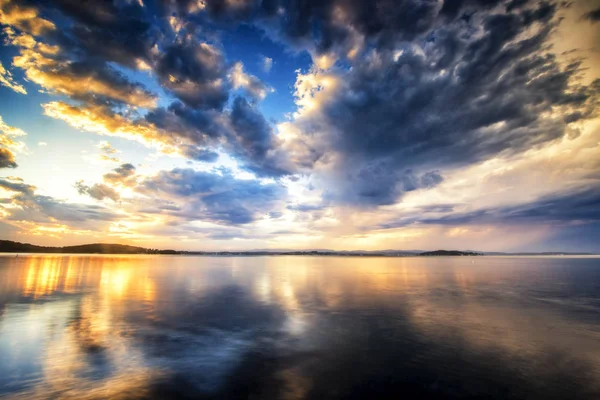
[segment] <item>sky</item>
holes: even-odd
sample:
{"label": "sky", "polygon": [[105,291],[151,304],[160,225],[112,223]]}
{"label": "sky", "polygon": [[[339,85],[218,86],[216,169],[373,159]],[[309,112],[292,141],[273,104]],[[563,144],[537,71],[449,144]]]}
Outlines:
{"label": "sky", "polygon": [[406,250],[555,251],[600,252],[600,0],[551,1],[503,0],[121,0],[83,2],[76,0],[0,0],[0,239],[56,246],[102,242],[184,250],[312,249],[355,250]]}

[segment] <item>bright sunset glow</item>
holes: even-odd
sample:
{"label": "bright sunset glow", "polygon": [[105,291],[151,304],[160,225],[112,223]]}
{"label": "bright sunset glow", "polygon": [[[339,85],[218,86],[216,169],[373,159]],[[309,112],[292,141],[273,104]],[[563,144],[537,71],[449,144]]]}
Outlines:
{"label": "bright sunset glow", "polygon": [[[74,1],[0,0],[0,239],[59,246],[101,242],[183,250],[314,249],[355,250],[452,248],[494,251],[600,251],[600,1],[377,1],[311,0],[298,9],[292,2],[240,0]],[[54,267],[44,264],[25,288],[34,293],[54,290]],[[112,293],[129,284],[127,273],[107,273],[100,281]],[[294,293],[283,286],[277,293],[288,307],[295,308]],[[268,281],[256,287],[262,293],[271,290]]]}

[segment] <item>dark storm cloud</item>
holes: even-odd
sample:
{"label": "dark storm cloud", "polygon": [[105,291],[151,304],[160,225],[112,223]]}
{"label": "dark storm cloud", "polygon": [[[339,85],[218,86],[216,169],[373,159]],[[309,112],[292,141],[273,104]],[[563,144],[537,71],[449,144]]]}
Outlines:
{"label": "dark storm cloud", "polygon": [[[515,206],[506,206],[491,208],[487,208],[469,212],[460,212],[455,205],[429,206],[416,210],[409,215],[399,217],[377,226],[376,229],[392,229],[415,224],[438,225],[449,225],[447,226],[478,224],[530,224],[539,223],[560,225],[575,222],[586,224],[600,221],[600,185],[595,184],[587,188],[581,188],[566,193],[554,194],[543,197],[535,201]],[[427,214],[446,214],[434,217]]]}
{"label": "dark storm cloud", "polygon": [[162,36],[159,29],[153,25],[153,17],[149,15],[147,7],[142,7],[135,1],[112,1],[104,0],[85,2],[74,0],[66,0],[34,2],[27,0],[33,5],[42,7],[48,17],[55,17],[57,12],[70,19],[73,25],[70,30],[61,30],[51,33],[50,38],[56,40],[60,45],[84,54],[86,58],[115,62],[133,68],[137,68],[137,59],[150,60],[152,52],[152,48]]}
{"label": "dark storm cloud", "polygon": [[594,10],[586,13],[582,16],[586,19],[594,23],[600,21],[600,8],[598,8]]}
{"label": "dark storm cloud", "polygon": [[220,113],[215,110],[195,109],[178,102],[174,103],[166,109],[160,108],[149,113],[144,119],[157,127],[179,137],[192,144],[183,147],[183,154],[192,159],[198,159],[199,151],[210,151],[205,154],[209,161],[215,157],[208,147],[221,147],[240,162],[241,167],[260,176],[279,176],[290,174],[292,167],[282,149],[272,127],[255,105],[250,103],[242,97],[235,97],[231,109]]}
{"label": "dark storm cloud", "polygon": [[[358,35],[366,40],[368,45],[378,47],[394,46],[401,41],[410,41],[426,34],[445,23],[451,22],[458,18],[466,18],[474,12],[490,10],[504,2],[509,12],[523,6],[528,1],[476,0],[447,0],[442,3],[436,0],[382,0],[372,1],[350,0],[308,0],[300,2],[293,0],[274,0],[262,1],[250,0],[231,2],[219,0],[207,0],[204,12],[213,20],[224,22],[236,21],[253,23],[262,28],[272,37],[283,41],[299,49],[309,49],[321,53],[334,50],[343,53],[353,48]],[[186,4],[188,9],[192,1],[178,2]]]}
{"label": "dark storm cloud", "polygon": [[[126,121],[122,106],[151,107],[150,112],[143,118],[132,123],[150,123],[161,129],[157,134],[171,145],[180,146],[180,154],[193,159],[212,162],[217,159],[216,147],[228,148],[249,170],[262,175],[287,173],[265,145],[274,144],[274,132],[255,106],[235,100],[231,111],[223,109],[228,100],[234,78],[236,87],[243,87],[252,97],[263,98],[268,89],[258,78],[245,74],[241,63],[236,63],[232,69],[218,45],[201,37],[197,26],[184,20],[190,15],[183,16],[182,24],[186,26],[181,34],[174,34],[170,15],[155,14],[155,6],[141,7],[135,2],[104,2],[79,4],[73,1],[43,2],[35,6],[45,18],[60,21],[59,28],[45,32],[41,37],[45,44],[56,45],[57,53],[44,53],[41,59],[39,50],[23,49],[25,56],[33,61],[21,64],[33,81],[54,92],[67,95],[73,99],[84,103],[84,108],[102,105],[105,115],[92,118],[95,122],[110,121],[109,130],[115,129],[115,122]],[[167,108],[154,108],[157,99],[140,84],[131,82],[110,63],[137,69],[149,69],[167,91],[179,100]],[[69,120],[69,115],[51,113],[53,117]],[[189,11],[193,7],[181,3],[182,7]],[[17,33],[13,33],[12,40],[17,43]],[[186,141],[170,140],[174,137],[180,137]],[[152,140],[162,140],[156,136]],[[115,118],[109,118],[114,112]]]}
{"label": "dark storm cloud", "polygon": [[[49,44],[58,46],[58,54],[44,54],[44,62],[26,66],[32,73],[33,80],[48,89],[84,103],[85,112],[72,108],[48,114],[74,123],[68,114],[87,115],[92,112],[93,123],[105,123],[108,130],[115,130],[120,123],[132,122],[131,128],[142,128],[135,133],[152,131],[150,124],[160,129],[153,132],[152,141],[161,141],[178,148],[180,154],[194,160],[214,162],[217,158],[216,148],[224,149],[240,161],[243,167],[259,175],[281,176],[290,172],[276,141],[274,131],[255,105],[239,97],[233,101],[231,110],[224,108],[229,99],[232,85],[243,88],[255,99],[263,98],[269,88],[256,77],[246,74],[241,63],[228,64],[222,51],[216,42],[205,39],[197,25],[187,20],[191,14],[177,16],[165,12],[172,9],[194,11],[194,6],[186,3],[141,7],[135,2],[102,2],[78,5],[78,1],[42,2],[39,6],[46,18],[58,19],[57,14],[68,18],[71,24],[56,24],[61,27],[42,36]],[[112,63],[136,69],[148,68],[163,87],[178,100],[166,108],[154,108],[157,99],[140,84],[131,82],[114,67]],[[145,107],[151,110],[142,118],[131,120],[136,115],[123,112],[123,106]],[[182,22],[181,34],[174,34],[174,25]],[[100,109],[104,115],[95,115]]]}
{"label": "dark storm cloud", "polygon": [[199,110],[188,107],[184,104],[179,102],[174,102],[167,108],[157,108],[146,115],[145,119],[159,128],[177,135],[190,141],[199,146],[210,145],[216,145],[222,137],[226,135],[226,127],[221,119],[223,114],[219,113],[214,110]]}
{"label": "dark storm cloud", "polygon": [[[203,13],[214,21],[250,23],[265,29],[270,36],[301,49],[342,57],[342,64],[330,73],[338,78],[342,87],[319,104],[320,110],[295,123],[307,137],[315,136],[309,150],[312,160],[321,162],[326,155],[338,154],[334,166],[328,170],[323,180],[328,198],[337,201],[369,205],[392,204],[407,191],[435,186],[443,180],[440,170],[467,165],[500,154],[517,153],[565,136],[570,124],[596,116],[600,87],[598,80],[587,87],[577,83],[576,78],[582,70],[579,60],[561,68],[556,57],[548,52],[547,42],[558,21],[557,12],[568,3],[517,0],[507,1],[371,1],[336,0],[326,1],[247,1],[232,3],[208,0]],[[345,59],[345,55],[357,45],[363,53],[355,59]],[[300,160],[299,166],[313,168],[309,160]],[[256,154],[260,154],[262,141],[255,142]]]}
{"label": "dark storm cloud", "polygon": [[285,156],[277,151],[277,139],[273,131],[271,126],[257,108],[249,103],[245,98],[237,97],[234,101],[230,116],[233,138],[229,142],[229,146],[233,155],[243,160],[249,160],[245,167],[249,170],[260,176],[280,176],[290,173],[287,169]]}
{"label": "dark storm cloud", "polygon": [[4,148],[0,148],[0,168],[16,168],[17,166],[14,155],[10,150]]}
{"label": "dark storm cloud", "polygon": [[354,64],[351,70],[338,68],[326,73],[338,79],[339,85],[330,96],[321,95],[319,110],[295,121],[302,128],[317,135],[313,145],[323,153],[336,152],[340,155],[328,182],[330,196],[339,200],[361,204],[391,204],[404,192],[437,184],[442,180],[434,170],[467,165],[500,154],[517,153],[563,137],[568,130],[568,124],[597,116],[600,80],[586,86],[577,83],[576,78],[581,71],[579,61],[562,68],[555,56],[545,51],[546,42],[553,26],[549,21],[555,11],[553,6],[542,3],[534,9],[528,9],[515,14],[483,14],[436,30],[425,40],[412,44],[399,44],[399,51],[373,50],[366,59]]}
{"label": "dark storm cloud", "polygon": [[440,175],[439,171],[431,171],[424,174],[420,177],[420,181],[419,183],[421,187],[431,187],[435,186],[443,181],[443,177]]}
{"label": "dark storm cloud", "polygon": [[154,177],[150,177],[140,182],[136,189],[137,192],[153,197],[169,198],[178,205],[175,209],[170,204],[168,209],[160,209],[165,214],[189,220],[197,220],[237,225],[250,223],[272,211],[279,206],[280,201],[284,194],[283,188],[275,184],[262,184],[258,181],[237,179],[225,170],[220,174],[215,173],[195,171],[191,169],[174,169],[170,171],[162,171]]}
{"label": "dark storm cloud", "polygon": [[[576,79],[582,70],[578,60],[562,68],[557,58],[548,52],[548,38],[558,22],[558,9],[566,4],[552,1],[416,0],[326,0],[204,1],[204,8],[194,1],[160,1],[139,6],[135,1],[78,2],[74,0],[38,3],[44,17],[56,22],[59,29],[38,29],[49,43],[59,45],[62,51],[53,58],[71,61],[55,71],[65,78],[93,77],[96,81],[121,90],[91,90],[93,94],[64,89],[73,99],[108,103],[107,107],[123,116],[122,105],[147,103],[149,93],[118,73],[111,63],[138,69],[146,67],[176,101],[168,108],[155,108],[138,121],[144,129],[151,125],[159,128],[152,139],[176,147],[187,158],[211,161],[217,149],[237,158],[243,168],[260,176],[280,177],[302,170],[319,175],[328,201],[373,206],[395,203],[406,192],[435,186],[443,181],[444,169],[468,165],[498,155],[522,152],[564,136],[570,125],[597,115],[600,81],[583,87]],[[337,66],[326,72],[309,71],[315,74],[329,74],[338,80],[335,88],[322,89],[316,109],[292,121],[301,133],[298,142],[308,142],[306,157],[291,161],[288,156],[302,146],[283,146],[256,105],[243,98],[232,99],[231,67],[211,30],[243,23],[262,28],[269,36],[297,49],[339,58]],[[253,80],[247,89],[258,94],[267,89]],[[139,93],[134,99],[126,93]]]}
{"label": "dark storm cloud", "polygon": [[335,181],[325,190],[324,197],[328,200],[335,202],[371,205],[393,204],[403,193],[410,192],[422,188],[428,188],[434,186],[443,180],[442,176],[436,171],[432,171],[419,175],[408,169],[401,169],[396,160],[387,158],[375,159],[369,160],[346,159],[342,162],[353,164],[337,167],[341,169],[331,179]]}
{"label": "dark storm cloud", "polygon": [[[142,107],[153,106],[155,97],[141,85],[130,81],[108,63],[113,62],[130,67],[138,68],[139,63],[148,59],[152,41],[148,39],[146,45],[142,45],[140,38],[144,37],[143,31],[149,29],[150,25],[141,21],[141,14],[132,12],[135,7],[125,6],[117,8],[110,2],[81,2],[66,1],[48,2],[44,1],[36,2],[26,0],[22,2],[9,1],[3,7],[19,16],[13,21],[9,19],[3,23],[17,29],[4,30],[7,42],[21,47],[21,55],[14,58],[14,65],[25,70],[27,78],[51,91],[70,96],[76,100],[102,102],[109,100]],[[35,26],[42,25],[45,29],[33,28],[24,25],[21,21],[33,21],[27,25]]]}
{"label": "dark storm cloud", "polygon": [[600,185],[596,185],[591,187],[563,194],[556,194],[544,197],[533,203],[500,209],[496,212],[502,219],[527,222],[561,222],[578,221],[583,222],[600,221]]}
{"label": "dark storm cloud", "polygon": [[166,47],[159,56],[155,71],[161,84],[169,90],[184,103],[194,108],[221,109],[228,100],[230,87],[227,82],[227,71],[224,58],[220,51],[210,44],[186,37]]}
{"label": "dark storm cloud", "polygon": [[185,148],[184,153],[189,158],[199,161],[207,162],[211,163],[217,161],[219,154],[213,151],[207,149],[195,147],[194,146],[190,146]]}

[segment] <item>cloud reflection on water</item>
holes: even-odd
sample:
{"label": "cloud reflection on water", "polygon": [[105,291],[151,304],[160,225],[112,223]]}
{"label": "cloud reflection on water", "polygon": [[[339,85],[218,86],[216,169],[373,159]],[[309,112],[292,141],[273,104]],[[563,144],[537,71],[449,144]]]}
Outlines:
{"label": "cloud reflection on water", "polygon": [[399,396],[517,398],[595,398],[600,392],[600,332],[597,319],[599,309],[599,259],[491,258],[466,259],[269,257],[237,258],[62,256],[33,256],[20,258],[0,256],[0,353],[5,361],[0,366],[0,392],[19,398],[179,398],[306,398],[383,398]]}

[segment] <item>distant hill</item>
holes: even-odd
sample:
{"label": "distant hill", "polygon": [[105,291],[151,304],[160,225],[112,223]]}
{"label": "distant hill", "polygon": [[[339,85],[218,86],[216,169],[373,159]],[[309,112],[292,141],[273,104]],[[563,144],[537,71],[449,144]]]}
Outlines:
{"label": "distant hill", "polygon": [[126,245],[101,243],[89,244],[73,246],[55,247],[41,246],[5,240],[0,240],[0,252],[11,253],[54,253],[89,254],[176,254],[175,250],[164,250],[148,249],[140,247]]}
{"label": "distant hill", "polygon": [[422,256],[479,256],[483,254],[471,251],[441,250],[435,250],[437,251],[432,251],[420,253],[419,255]]}
{"label": "distant hill", "polygon": [[323,249],[314,250],[269,249],[238,251],[184,251],[152,249],[127,245],[100,243],[59,247],[40,246],[6,240],[0,240],[0,253],[52,253],[85,254],[152,254],[214,256],[324,256],[374,257],[404,257],[427,256],[488,256],[499,255],[503,256],[514,255],[530,256],[543,255],[553,256],[566,255],[590,255],[590,253],[567,253],[563,252],[541,253],[509,253],[487,252],[448,250],[423,251],[417,250],[377,250],[373,251],[359,250],[343,250],[339,251]]}
{"label": "distant hill", "polygon": [[574,256],[597,255],[597,253],[581,252],[515,252],[511,253],[497,252],[483,252],[483,255],[492,256]]}

